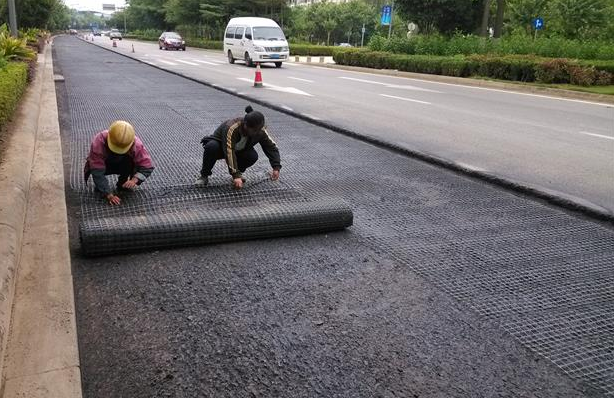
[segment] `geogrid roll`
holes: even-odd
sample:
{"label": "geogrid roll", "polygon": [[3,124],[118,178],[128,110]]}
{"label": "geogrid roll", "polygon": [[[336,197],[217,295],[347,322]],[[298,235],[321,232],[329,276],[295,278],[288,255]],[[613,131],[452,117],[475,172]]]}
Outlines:
{"label": "geogrid roll", "polygon": [[168,214],[151,214],[118,218],[98,218],[84,221],[80,227],[80,237],[82,250],[85,255],[103,255],[142,250],[226,242],[239,240],[280,237],[340,230],[352,225],[353,218],[351,210],[343,201],[330,199],[317,201],[268,205],[256,207],[243,207],[212,210],[201,208]]}

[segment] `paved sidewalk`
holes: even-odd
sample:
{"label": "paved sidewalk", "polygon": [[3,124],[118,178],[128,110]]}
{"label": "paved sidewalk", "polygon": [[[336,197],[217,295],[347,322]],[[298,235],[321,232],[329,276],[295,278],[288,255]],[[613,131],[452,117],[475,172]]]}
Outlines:
{"label": "paved sidewalk", "polygon": [[[0,179],[4,179],[5,173],[10,172],[10,180],[25,182],[21,184],[14,183],[10,190],[4,190],[8,197],[15,197],[16,201],[11,207],[14,217],[24,214],[20,222],[14,224],[14,229],[23,234],[14,247],[19,255],[13,269],[15,284],[6,349],[3,353],[2,398],[81,398],[81,387],[72,276],[68,242],[68,234],[60,137],[51,52],[49,44],[43,55],[39,56],[37,76],[17,116],[16,124],[30,126],[13,132],[13,142],[21,142],[19,149],[12,145],[6,161],[8,165],[15,164],[12,160],[16,157],[18,166],[2,170]],[[0,244],[1,251],[10,243],[3,240]],[[1,217],[0,223],[5,225],[6,217]],[[5,300],[10,293],[4,290]],[[20,190],[20,196],[13,193]],[[34,101],[29,100],[33,94]]]}
{"label": "paved sidewalk", "polygon": [[[345,233],[240,243],[94,259],[80,257],[76,230],[81,209],[79,177],[88,137],[117,117],[130,120],[151,151],[158,168],[143,189],[192,184],[202,155],[198,140],[226,118],[240,115],[247,102],[71,38],[61,38],[56,45],[58,71],[67,79],[58,92],[68,180],[68,197],[85,397],[215,396],[431,397],[559,397],[610,396],[614,393],[614,359],[609,350],[614,344],[613,293],[614,275],[613,228],[330,131],[264,108],[270,130],[282,150],[282,177],[305,188],[343,198],[354,207],[355,225]],[[268,166],[262,160],[253,172],[262,173]],[[224,176],[220,165],[215,176]]]}

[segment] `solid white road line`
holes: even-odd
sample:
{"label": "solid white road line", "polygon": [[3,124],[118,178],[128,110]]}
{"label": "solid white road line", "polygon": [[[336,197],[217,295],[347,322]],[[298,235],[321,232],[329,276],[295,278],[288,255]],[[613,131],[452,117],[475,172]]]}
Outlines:
{"label": "solid white road line", "polygon": [[429,105],[432,103],[423,101],[412,99],[401,97],[383,94],[378,94],[381,96],[389,98],[402,100],[405,101],[414,102]]}
{"label": "solid white road line", "polygon": [[285,105],[280,106],[284,109],[285,109],[292,112],[294,110],[290,107]]}
{"label": "solid white road line", "polygon": [[186,61],[178,59],[175,60],[178,62],[179,62],[190,65],[194,66],[198,66],[198,64],[193,62]]}
{"label": "solid white road line", "polygon": [[596,137],[601,138],[607,139],[614,140],[614,138],[613,136],[609,136],[598,134],[582,131],[581,130],[580,134],[592,136]]}
{"label": "solid white road line", "polygon": [[165,64],[173,66],[177,66],[178,64],[171,62],[160,59],[158,59],[156,60]]}
{"label": "solid white road line", "polygon": [[217,63],[201,60],[192,59],[194,60],[192,61],[199,63],[214,66],[219,66],[219,64]]}
{"label": "solid white road line", "polygon": [[[433,84],[456,87],[497,92],[508,94],[528,96],[549,99],[553,100],[573,102],[594,105],[602,106],[610,108],[614,108],[614,104],[603,103],[592,101],[555,97],[546,95],[526,93],[514,91],[484,87],[480,87],[453,83],[439,82],[414,78],[384,75],[387,77],[394,79],[409,80],[419,82],[425,84]],[[355,71],[344,71],[347,73],[352,73],[370,76],[379,76],[369,72]]]}
{"label": "solid white road line", "polygon": [[[312,97],[313,95],[293,87],[283,87],[266,83],[264,83],[263,86],[265,88],[276,91],[289,93],[306,96]],[[245,81],[253,84],[253,80],[248,78],[237,78],[238,80]]]}
{"label": "solid white road line", "polygon": [[341,79],[360,82],[364,83],[384,86],[390,88],[394,88],[407,89],[411,90],[428,92],[441,93],[441,92],[409,85],[401,85],[393,84],[382,82],[375,81],[362,79],[347,77],[338,77]]}
{"label": "solid white road line", "polygon": [[291,79],[304,82],[310,83],[314,83],[314,81],[312,80],[305,79],[294,77],[289,77],[287,78]]}

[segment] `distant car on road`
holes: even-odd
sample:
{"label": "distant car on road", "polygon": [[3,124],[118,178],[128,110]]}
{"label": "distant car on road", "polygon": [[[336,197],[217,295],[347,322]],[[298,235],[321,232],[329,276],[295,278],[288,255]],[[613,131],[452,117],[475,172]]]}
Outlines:
{"label": "distant car on road", "polygon": [[77,35],[78,33],[79,32],[75,29],[70,29],[69,32],[70,35]]}
{"label": "distant car on road", "polygon": [[162,50],[174,49],[178,50],[180,49],[184,51],[186,50],[185,42],[179,34],[175,32],[163,32],[159,38],[159,49]]}
{"label": "distant car on road", "polygon": [[101,36],[101,31],[97,29],[93,29],[92,32],[93,35],[96,36]]}
{"label": "distant car on road", "polygon": [[100,32],[102,36],[108,36],[110,32],[111,31],[106,30],[104,30]]}
{"label": "distant car on road", "polygon": [[109,33],[109,37],[111,40],[116,39],[122,40],[122,36],[121,32],[117,29],[111,29],[111,30]]}
{"label": "distant car on road", "polygon": [[342,43],[338,43],[340,44],[337,46],[342,47],[354,47],[349,43],[345,43],[346,42]]}

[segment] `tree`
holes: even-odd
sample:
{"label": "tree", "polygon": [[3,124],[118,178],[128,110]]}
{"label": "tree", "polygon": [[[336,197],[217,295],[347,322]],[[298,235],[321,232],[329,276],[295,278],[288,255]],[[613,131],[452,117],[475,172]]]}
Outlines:
{"label": "tree", "polygon": [[507,10],[508,26],[511,28],[523,28],[527,34],[531,34],[532,30],[533,19],[540,16],[544,16],[548,8],[549,0],[509,0]]}
{"label": "tree", "polygon": [[495,24],[494,31],[494,37],[497,38],[501,37],[503,28],[504,14],[505,12],[506,0],[497,0],[497,8]]}
{"label": "tree", "polygon": [[[61,10],[59,7],[64,5],[61,0],[16,0],[16,14],[19,28],[49,28],[50,21],[54,12]],[[0,24],[8,22],[8,10],[6,1],[0,1]]]}
{"label": "tree", "polygon": [[201,0],[167,0],[164,5],[164,8],[166,12],[165,17],[166,22],[173,25],[196,25],[201,21],[200,6]]}
{"label": "tree", "polygon": [[48,30],[64,30],[68,28],[70,23],[70,10],[63,2],[57,2],[52,9],[48,22]]}
{"label": "tree", "polygon": [[481,0],[397,0],[396,4],[400,12],[404,13],[408,20],[416,22],[422,32],[429,32],[431,27],[442,33],[451,33],[457,31],[472,33],[477,30],[483,4]]}
{"label": "tree", "polygon": [[[125,10],[126,14],[126,18],[131,29],[157,29],[162,30],[166,28],[167,24],[165,19],[166,13],[165,4],[167,0],[130,0]],[[122,22],[121,23],[123,26],[123,15],[117,15],[120,13],[115,13],[113,16],[121,17]]]}
{"label": "tree", "polygon": [[612,21],[607,21],[607,14],[608,8],[605,0],[554,0],[551,4],[550,11],[552,30],[567,38],[588,38],[598,36],[600,31],[605,30],[607,23]]}

